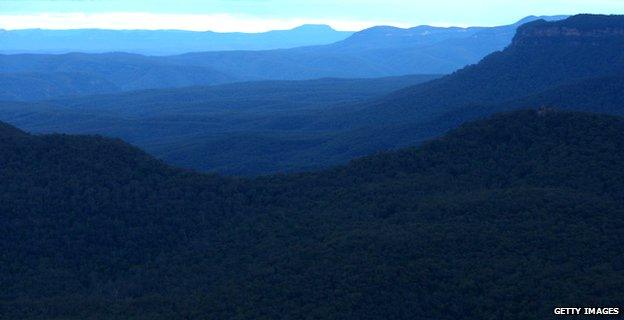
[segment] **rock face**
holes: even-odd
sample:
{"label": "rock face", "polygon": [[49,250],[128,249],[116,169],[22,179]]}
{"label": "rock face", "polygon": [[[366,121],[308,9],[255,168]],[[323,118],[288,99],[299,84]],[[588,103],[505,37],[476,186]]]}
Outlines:
{"label": "rock face", "polygon": [[560,22],[538,21],[521,26],[511,45],[503,50],[485,57],[481,62],[434,81],[403,89],[344,117],[345,128],[367,125],[371,128],[356,139],[354,135],[332,145],[344,144],[346,149],[360,139],[359,145],[372,145],[370,136],[375,138],[377,145],[399,147],[416,144],[424,138],[431,138],[466,121],[514,108],[510,101],[525,100],[532,104],[521,103],[524,107],[554,106],[586,111],[599,111],[619,114],[622,109],[619,78],[624,72],[624,16],[579,15]]}
{"label": "rock face", "polygon": [[565,42],[576,45],[583,44],[603,45],[606,42],[618,43],[624,46],[624,16],[620,15],[577,15],[564,20],[553,22],[548,22],[541,20],[528,23],[519,28],[512,44],[516,46],[529,45],[558,42]]}
{"label": "rock face", "polygon": [[561,21],[549,22],[542,20],[527,23],[520,27],[511,45],[502,51],[491,54],[477,64],[465,68],[453,74],[438,80],[409,88],[390,96],[371,109],[373,112],[384,113],[375,118],[382,118],[395,110],[396,117],[393,121],[404,119],[422,119],[425,114],[435,114],[441,112],[452,112],[457,108],[498,103],[520,98],[546,90],[553,87],[589,78],[598,78],[618,75],[624,73],[624,16],[578,15]]}

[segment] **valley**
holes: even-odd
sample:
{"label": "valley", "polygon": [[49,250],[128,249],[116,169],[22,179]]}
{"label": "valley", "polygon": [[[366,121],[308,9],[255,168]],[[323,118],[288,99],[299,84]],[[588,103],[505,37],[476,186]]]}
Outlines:
{"label": "valley", "polygon": [[[320,26],[248,34],[183,31],[48,30],[0,31],[1,53],[22,48],[27,52],[0,54],[0,319],[544,319],[583,308],[597,314],[621,308],[624,291],[624,16],[581,14],[570,16],[530,16],[514,24],[497,27],[374,27],[351,33]],[[85,52],[55,52],[66,36]],[[212,51],[190,52],[189,46],[205,48],[211,44]],[[107,52],[121,46],[130,52]],[[214,42],[191,41],[199,36]]]}

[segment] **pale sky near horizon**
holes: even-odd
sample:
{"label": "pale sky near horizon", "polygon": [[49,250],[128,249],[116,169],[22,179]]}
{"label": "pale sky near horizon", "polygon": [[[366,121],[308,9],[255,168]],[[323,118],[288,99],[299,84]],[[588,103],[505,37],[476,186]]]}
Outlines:
{"label": "pale sky near horizon", "polygon": [[328,24],[339,30],[359,30],[375,25],[390,25],[405,27],[426,24],[440,26],[489,26],[510,24],[528,15],[550,15],[586,13],[624,14],[624,0],[470,0],[462,1],[440,0],[430,1],[408,0],[198,0],[166,1],[162,0],[0,0],[0,29],[45,28],[52,29],[102,28],[113,29],[178,29],[204,31],[209,30],[223,32],[259,32],[278,29],[287,29],[304,24]]}

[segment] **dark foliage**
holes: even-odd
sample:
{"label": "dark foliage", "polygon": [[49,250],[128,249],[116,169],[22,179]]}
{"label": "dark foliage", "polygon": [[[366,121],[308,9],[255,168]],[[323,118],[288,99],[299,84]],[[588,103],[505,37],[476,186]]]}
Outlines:
{"label": "dark foliage", "polygon": [[470,66],[437,80],[402,89],[385,97],[363,104],[358,104],[333,110],[311,120],[309,127],[339,132],[316,146],[289,156],[292,164],[315,155],[323,155],[319,162],[335,163],[381,150],[393,149],[417,144],[470,120],[519,107],[552,106],[592,112],[622,113],[624,103],[622,99],[620,74],[624,73],[624,31],[621,27],[624,16],[579,15],[569,19],[555,22],[536,22],[523,26],[511,45],[502,51],[491,54],[475,65]]}
{"label": "dark foliage", "polygon": [[[416,119],[431,119],[442,113],[447,113],[467,106],[503,102],[539,93],[551,88],[576,82],[586,79],[621,75],[624,70],[624,28],[619,27],[624,20],[624,16],[604,16],[582,15],[555,22],[537,22],[523,25],[511,45],[502,51],[491,54],[475,65],[467,67],[439,80],[403,89],[365,109],[349,121],[361,123],[364,117],[377,121],[386,119],[391,121],[412,122]],[[605,33],[601,28],[590,31],[583,31],[596,20],[604,20],[603,23],[611,26]]]}
{"label": "dark foliage", "polygon": [[555,306],[570,305],[618,306],[624,294],[624,118],[543,110],[500,115],[464,126],[421,147],[367,157],[338,168],[317,173],[265,177],[251,180],[202,175],[170,168],[120,141],[91,137],[65,136],[31,136],[3,124],[0,128],[0,316],[7,319],[389,319],[456,319],[549,318]]}
{"label": "dark foliage", "polygon": [[116,85],[102,78],[82,73],[69,73],[57,72],[55,73],[0,73],[0,101],[32,101],[56,98],[61,96],[82,95],[117,92],[119,89]]}
{"label": "dark foliage", "polygon": [[[294,165],[282,162],[284,151],[296,152],[313,146],[327,139],[316,132],[308,133],[301,129],[309,115],[326,110],[335,105],[342,106],[384,95],[401,88],[428,81],[440,77],[433,75],[414,75],[410,76],[370,79],[325,79],[302,81],[268,81],[228,84],[216,86],[153,90],[62,99],[29,104],[6,102],[0,103],[0,118],[29,131],[40,133],[61,132],[65,133],[98,134],[122,138],[173,164],[189,168],[233,174],[253,174],[301,169],[304,163]],[[319,167],[313,163],[311,167]]]}

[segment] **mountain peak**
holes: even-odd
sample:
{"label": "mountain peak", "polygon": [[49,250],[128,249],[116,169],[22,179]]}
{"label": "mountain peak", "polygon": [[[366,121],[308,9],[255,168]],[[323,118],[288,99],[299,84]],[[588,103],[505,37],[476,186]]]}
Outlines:
{"label": "mountain peak", "polygon": [[545,16],[540,16],[530,15],[520,20],[513,25],[521,25],[532,22],[538,20],[553,21],[557,21],[566,19],[570,17],[570,16],[565,15]]}
{"label": "mountain peak", "polygon": [[292,29],[294,31],[306,31],[323,32],[321,31],[335,32],[336,30],[330,26],[325,24],[305,24],[300,26],[299,26]]}
{"label": "mountain peak", "polygon": [[374,36],[386,36],[390,34],[400,34],[404,33],[409,30],[397,27],[381,25],[379,26],[373,26],[357,32],[352,35],[351,38],[358,38]]}

